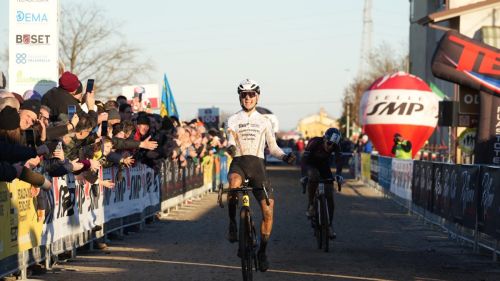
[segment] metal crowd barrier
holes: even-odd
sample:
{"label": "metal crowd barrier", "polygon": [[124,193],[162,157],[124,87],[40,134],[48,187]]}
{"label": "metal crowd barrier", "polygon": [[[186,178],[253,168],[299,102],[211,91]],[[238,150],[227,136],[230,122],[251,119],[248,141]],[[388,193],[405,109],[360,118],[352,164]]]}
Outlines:
{"label": "metal crowd barrier", "polygon": [[93,241],[115,231],[123,232],[124,227],[138,225],[140,229],[144,227],[146,221],[162,211],[166,211],[192,198],[200,196],[214,189],[215,183],[224,182],[222,168],[227,170],[227,157],[211,156],[204,158],[201,165],[196,165],[190,160],[185,168],[173,161],[165,161],[158,172],[142,164],[121,171],[121,177],[117,166],[100,170],[103,179],[112,179],[116,186],[110,190],[97,183],[92,184],[71,174],[53,179],[53,190],[43,191],[17,179],[11,183],[0,182],[0,278],[13,274],[19,275],[23,279],[27,279],[27,268],[36,263],[45,262],[45,267],[50,268],[52,261],[57,260],[57,255],[69,251],[72,257],[76,256],[77,248],[89,244],[92,250]]}
{"label": "metal crowd barrier", "polygon": [[500,167],[481,165],[464,165],[425,161],[411,160],[403,160],[375,155],[361,154],[354,157],[359,159],[354,161],[360,163],[359,167],[353,168],[364,182],[376,188],[386,196],[391,198],[410,212],[417,215],[427,223],[438,226],[448,233],[450,238],[455,239],[462,243],[471,245],[476,253],[481,247],[493,252],[493,260],[497,261],[497,256],[500,252],[499,246],[500,234]]}

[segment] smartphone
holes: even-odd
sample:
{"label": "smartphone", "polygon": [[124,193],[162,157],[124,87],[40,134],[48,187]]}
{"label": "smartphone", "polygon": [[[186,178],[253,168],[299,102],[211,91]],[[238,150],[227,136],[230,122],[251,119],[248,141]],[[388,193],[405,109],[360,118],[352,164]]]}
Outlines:
{"label": "smartphone", "polygon": [[57,145],[55,150],[62,150],[63,149],[62,144],[62,143],[60,140]]}
{"label": "smartphone", "polygon": [[94,83],[94,79],[88,79],[87,82],[86,89],[86,93],[89,93],[93,91]]}
{"label": "smartphone", "polygon": [[102,121],[101,126],[101,136],[107,136],[108,134],[108,121]]}
{"label": "smartphone", "polygon": [[35,131],[32,129],[27,129],[26,131],[25,129],[26,142],[27,146],[31,147],[35,147]]}
{"label": "smartphone", "polygon": [[139,96],[139,102],[142,102],[142,95],[144,94],[140,93]]}
{"label": "smartphone", "polygon": [[76,112],[76,105],[68,105],[68,121],[72,121],[71,120]]}

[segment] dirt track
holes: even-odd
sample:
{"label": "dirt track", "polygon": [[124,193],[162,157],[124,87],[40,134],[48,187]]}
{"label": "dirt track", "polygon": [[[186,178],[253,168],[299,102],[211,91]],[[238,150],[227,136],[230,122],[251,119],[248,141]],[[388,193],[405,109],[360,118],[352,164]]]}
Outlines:
{"label": "dirt track", "polygon": [[[275,189],[276,207],[274,228],[268,253],[272,268],[267,273],[255,273],[254,280],[500,280],[500,266],[491,262],[491,257],[472,254],[471,249],[462,247],[447,239],[446,235],[424,224],[389,200],[384,198],[372,189],[355,182],[349,182],[340,193],[336,193],[336,230],[338,237],[334,242],[332,251],[328,253],[317,250],[310,226],[304,215],[306,198],[302,195],[297,183],[298,171],[274,166],[269,175]],[[216,206],[216,194],[211,194],[148,226],[144,231],[127,235],[123,241],[111,241],[106,251],[80,252],[76,260],[58,264],[52,272],[33,277],[42,280],[73,280],[77,281],[106,280],[241,280],[239,261],[236,256],[236,244],[230,244],[225,239],[227,224],[227,208],[221,209]],[[260,221],[260,213],[255,208],[257,217]]]}

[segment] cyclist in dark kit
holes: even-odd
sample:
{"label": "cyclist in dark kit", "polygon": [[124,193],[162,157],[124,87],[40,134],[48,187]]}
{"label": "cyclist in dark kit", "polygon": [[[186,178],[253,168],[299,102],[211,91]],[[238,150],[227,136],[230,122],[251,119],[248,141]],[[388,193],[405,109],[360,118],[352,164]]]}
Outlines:
{"label": "cyclist in dark kit", "polygon": [[[340,142],[342,138],[340,131],[336,128],[329,128],[325,133],[323,137],[313,137],[308,143],[305,149],[302,159],[302,176],[301,180],[302,184],[307,186],[308,196],[308,206],[306,214],[310,219],[314,214],[314,209],[313,205],[314,195],[318,186],[318,181],[321,179],[335,179],[340,185],[343,181],[342,173],[343,161],[341,153]],[[327,198],[330,216],[329,234],[332,239],[336,237],[332,224],[334,208],[333,191],[333,187],[325,188],[325,191]],[[334,154],[336,165],[336,173],[335,178],[332,174],[330,166],[332,158],[332,154]]]}
{"label": "cyclist in dark kit", "polygon": [[[255,109],[260,95],[260,87],[254,80],[246,79],[239,84],[238,89],[239,100],[242,110],[232,115],[228,120],[227,126],[228,144],[228,153],[234,157],[231,163],[228,174],[229,188],[236,188],[240,187],[245,179],[249,179],[249,186],[256,187],[261,187],[266,180],[264,161],[264,149],[267,145],[271,155],[290,164],[294,163],[295,157],[292,153],[286,154],[278,147],[274,134],[270,120]],[[261,239],[257,257],[259,261],[259,270],[263,272],[267,270],[269,266],[266,254],[266,247],[272,230],[274,201],[271,188],[268,192],[270,204],[268,207],[265,200],[264,190],[253,191],[254,195],[258,201],[263,215],[263,220],[261,226]],[[232,243],[237,241],[236,209],[238,201],[237,193],[230,192],[228,194],[229,217],[230,221],[228,239]]]}

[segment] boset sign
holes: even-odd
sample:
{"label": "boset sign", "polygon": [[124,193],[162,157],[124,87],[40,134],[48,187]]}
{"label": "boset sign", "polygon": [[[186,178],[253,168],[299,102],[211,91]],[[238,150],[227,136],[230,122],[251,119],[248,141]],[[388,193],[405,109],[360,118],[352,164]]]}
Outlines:
{"label": "boset sign", "polygon": [[58,77],[58,18],[59,0],[9,0],[9,90],[19,93],[23,93],[28,90],[34,90],[42,95],[51,88],[57,85]]}

